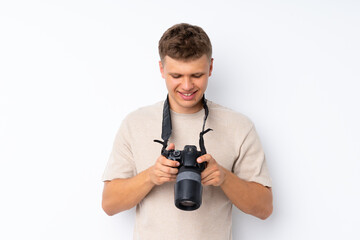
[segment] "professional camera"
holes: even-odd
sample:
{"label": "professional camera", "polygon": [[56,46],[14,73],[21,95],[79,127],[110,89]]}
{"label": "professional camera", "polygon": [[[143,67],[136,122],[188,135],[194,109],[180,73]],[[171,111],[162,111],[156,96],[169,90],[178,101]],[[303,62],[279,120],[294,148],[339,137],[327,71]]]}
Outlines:
{"label": "professional camera", "polygon": [[168,95],[164,103],[163,110],[162,132],[161,135],[162,141],[156,139],[153,141],[162,144],[161,154],[167,158],[176,161],[180,163],[174,191],[175,199],[175,204],[177,208],[188,211],[195,210],[199,208],[202,202],[202,194],[201,173],[206,167],[206,162],[198,164],[196,160],[200,156],[206,154],[206,152],[203,135],[212,130],[211,127],[205,130],[205,126],[209,111],[206,101],[205,96],[203,96],[202,101],[205,114],[202,130],[199,135],[199,143],[200,151],[198,151],[195,145],[186,145],[182,151],[178,150],[166,150],[167,146],[172,130],[171,116],[170,112],[169,97]]}
{"label": "professional camera", "polygon": [[197,158],[202,155],[200,150],[198,152],[196,146],[192,145],[186,145],[183,151],[177,150],[165,150],[164,156],[171,160],[178,161],[180,164],[178,168],[179,170],[177,177],[174,191],[175,199],[175,203],[176,207],[180,209],[189,211],[198,209],[202,202],[202,195],[201,172],[206,168],[206,163],[197,163]]}

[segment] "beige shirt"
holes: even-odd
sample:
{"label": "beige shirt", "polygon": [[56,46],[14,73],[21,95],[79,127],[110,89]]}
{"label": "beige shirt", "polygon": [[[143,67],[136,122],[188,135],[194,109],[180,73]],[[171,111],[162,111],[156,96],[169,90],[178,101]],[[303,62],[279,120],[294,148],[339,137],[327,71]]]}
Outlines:
{"label": "beige shirt", "polygon": [[[174,204],[174,182],[154,187],[146,197],[136,207],[136,221],[134,233],[134,239],[139,240],[181,240],[198,240],[202,239],[213,240],[231,239],[232,213],[232,204],[223,192],[220,187],[204,186],[202,197],[202,205],[196,211],[183,211],[176,208]],[[265,186],[271,186],[271,181],[266,164],[263,150],[253,124],[247,117],[208,100],[209,114],[205,129],[212,128],[213,130],[204,135],[206,151],[222,166],[233,172],[242,179],[259,183]],[[141,108],[128,115],[124,120],[116,136],[110,157],[102,179],[104,181],[120,178],[129,178],[153,165],[160,155],[162,145],[152,141],[157,138],[161,141],[163,101],[153,105]],[[173,131],[168,143],[175,143],[175,148],[182,151],[185,145],[196,145],[199,151],[199,134],[202,129],[204,109],[194,114],[181,114],[171,111]]]}

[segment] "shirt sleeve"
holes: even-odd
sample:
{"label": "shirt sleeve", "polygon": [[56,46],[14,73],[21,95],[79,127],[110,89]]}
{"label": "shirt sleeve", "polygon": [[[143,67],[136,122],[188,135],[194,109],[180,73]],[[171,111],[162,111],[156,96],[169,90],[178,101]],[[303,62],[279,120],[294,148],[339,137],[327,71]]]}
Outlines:
{"label": "shirt sleeve", "polygon": [[233,166],[233,172],[240,178],[247,181],[256,182],[268,187],[271,187],[272,183],[268,170],[263,149],[262,148],[260,140],[253,124],[251,128],[240,147],[240,153],[238,158],[235,162]]}
{"label": "shirt sleeve", "polygon": [[116,135],[111,153],[109,159],[102,177],[102,181],[109,181],[118,178],[128,178],[132,177],[136,175],[136,168],[133,160],[133,156],[131,148],[131,138],[130,129],[126,118],[122,123]]}

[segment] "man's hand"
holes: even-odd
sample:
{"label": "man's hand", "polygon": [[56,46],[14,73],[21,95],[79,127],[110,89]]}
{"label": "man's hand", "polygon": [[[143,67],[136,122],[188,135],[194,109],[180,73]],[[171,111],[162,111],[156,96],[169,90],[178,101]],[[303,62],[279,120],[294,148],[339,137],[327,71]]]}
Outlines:
{"label": "man's hand", "polygon": [[197,159],[197,163],[208,162],[207,166],[201,175],[203,185],[207,185],[220,186],[225,194],[236,207],[244,212],[260,218],[261,219],[266,219],[272,213],[272,194],[271,189],[263,186],[263,185],[253,182],[249,182],[241,179],[233,173],[219,165],[210,154],[205,154]]}
{"label": "man's hand", "polygon": [[[150,167],[149,172],[150,178],[153,184],[157,185],[161,185],[166,182],[168,182],[175,181],[178,171],[177,167],[179,166],[179,162],[167,159],[167,158],[161,155],[152,167]],[[167,150],[175,149],[175,145],[171,142]]]}
{"label": "man's hand", "polygon": [[220,186],[224,181],[226,174],[222,166],[220,166],[210,154],[206,154],[201,156],[197,159],[198,164],[199,163],[207,162],[207,166],[203,172],[201,173],[202,183],[203,185],[207,185]]}

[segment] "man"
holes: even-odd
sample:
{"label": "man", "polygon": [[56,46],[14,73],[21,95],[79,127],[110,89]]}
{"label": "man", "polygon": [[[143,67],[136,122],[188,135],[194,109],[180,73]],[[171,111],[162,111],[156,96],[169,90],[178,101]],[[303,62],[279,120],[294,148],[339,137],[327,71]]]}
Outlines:
{"label": "man", "polygon": [[[136,220],[134,239],[198,239],[231,239],[231,209],[233,204],[242,211],[264,220],[272,213],[272,201],[271,182],[267,169],[263,151],[254,127],[251,121],[243,115],[209,101],[205,101],[209,110],[206,126],[214,130],[203,136],[208,154],[204,154],[197,159],[198,163],[207,162],[207,166],[201,174],[201,181],[203,186],[202,203],[199,209],[192,211],[181,211],[174,206],[174,182],[177,176],[179,163],[166,158],[160,154],[161,147],[152,140],[160,138],[162,131],[163,102],[141,108],[130,114],[125,118],[117,134],[109,161],[104,173],[103,209],[109,216],[136,206]],[[170,106],[172,129],[168,149],[184,149],[185,145],[198,145],[199,133],[204,122],[203,96],[213,69],[212,46],[207,34],[199,27],[186,24],[177,24],[166,31],[159,42],[160,59],[159,64],[161,75],[165,80],[168,91],[168,102]]]}

